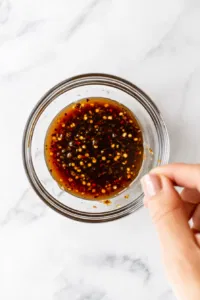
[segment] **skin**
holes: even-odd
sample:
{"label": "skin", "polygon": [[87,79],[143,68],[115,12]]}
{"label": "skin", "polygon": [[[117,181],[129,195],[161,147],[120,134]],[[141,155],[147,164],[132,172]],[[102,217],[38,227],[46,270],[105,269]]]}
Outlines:
{"label": "skin", "polygon": [[[150,180],[153,185],[152,188],[154,190],[149,193],[144,189],[145,194],[144,203],[149,210],[150,214],[155,226],[160,242],[162,255],[167,275],[178,300],[200,300],[200,165],[175,164],[171,164],[152,170],[142,181],[143,187],[146,181]],[[179,186],[184,188],[180,194],[175,190],[174,186]],[[188,223],[190,219],[192,223],[192,226]]]}

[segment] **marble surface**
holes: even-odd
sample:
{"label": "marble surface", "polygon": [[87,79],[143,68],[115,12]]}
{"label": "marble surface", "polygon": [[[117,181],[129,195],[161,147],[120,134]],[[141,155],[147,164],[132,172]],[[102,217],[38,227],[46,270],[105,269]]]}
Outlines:
{"label": "marble surface", "polygon": [[200,158],[200,148],[199,137],[200,119],[199,115],[200,105],[200,0],[195,0],[122,0],[0,0],[0,107],[1,143],[0,151],[1,163],[0,240],[0,299],[7,300],[51,300],[170,300],[174,298],[164,274],[160,259],[158,241],[147,211],[143,209],[123,219],[110,223],[90,225],[76,222],[62,217],[43,204],[30,187],[23,170],[21,154],[21,140],[26,120],[32,108],[38,100],[50,87],[69,76],[86,72],[104,72],[118,75],[132,81],[144,90],[152,97],[164,116],[169,129],[171,144],[171,161],[197,162]]}

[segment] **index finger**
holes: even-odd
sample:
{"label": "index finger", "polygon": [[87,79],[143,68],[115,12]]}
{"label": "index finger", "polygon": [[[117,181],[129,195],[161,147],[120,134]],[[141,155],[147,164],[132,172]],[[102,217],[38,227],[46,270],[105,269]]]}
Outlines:
{"label": "index finger", "polygon": [[163,166],[154,169],[149,173],[154,173],[163,175],[167,177],[173,181],[177,186],[186,187],[192,189],[197,189],[200,193],[200,164],[191,164],[177,163],[173,163],[175,164],[171,164]]}

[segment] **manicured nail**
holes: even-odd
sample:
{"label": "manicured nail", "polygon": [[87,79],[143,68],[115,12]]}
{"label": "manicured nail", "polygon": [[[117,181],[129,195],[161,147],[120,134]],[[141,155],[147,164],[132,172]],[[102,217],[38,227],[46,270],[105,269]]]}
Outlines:
{"label": "manicured nail", "polygon": [[142,187],[145,195],[147,198],[155,196],[162,188],[161,181],[158,175],[154,174],[146,174],[141,180]]}

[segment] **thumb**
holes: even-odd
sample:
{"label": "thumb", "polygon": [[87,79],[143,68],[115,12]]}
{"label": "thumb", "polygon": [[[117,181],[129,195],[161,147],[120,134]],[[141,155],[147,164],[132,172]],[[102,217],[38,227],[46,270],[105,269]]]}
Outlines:
{"label": "thumb", "polygon": [[144,176],[142,180],[142,184],[145,196],[145,201],[149,209],[152,219],[155,224],[161,243],[161,245],[167,253],[167,249],[175,249],[179,253],[183,250],[187,250],[190,245],[195,244],[193,236],[189,226],[186,213],[184,209],[184,205],[182,200],[178,193],[175,189],[171,181],[166,177],[162,175],[154,174],[149,174]]}
{"label": "thumb", "polygon": [[152,174],[147,175],[142,179],[142,183],[145,195],[145,200],[149,209],[152,218],[155,224],[161,244],[161,248],[166,270],[169,278],[174,288],[176,294],[182,299],[199,299],[199,280],[200,276],[199,267],[199,250],[196,245],[194,237],[188,223],[187,216],[182,199],[176,191],[171,181],[166,176],[150,173]]}

